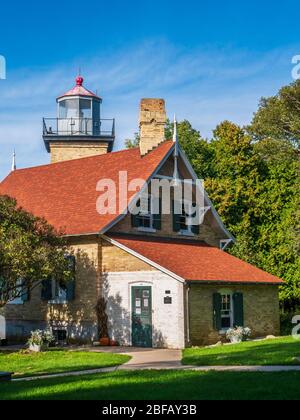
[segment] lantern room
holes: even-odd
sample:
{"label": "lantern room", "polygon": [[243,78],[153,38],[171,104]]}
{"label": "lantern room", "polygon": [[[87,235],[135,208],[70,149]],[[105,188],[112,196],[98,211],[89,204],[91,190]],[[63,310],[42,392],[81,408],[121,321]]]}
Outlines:
{"label": "lantern room", "polygon": [[91,135],[99,135],[100,131],[100,106],[102,99],[95,94],[83,87],[83,78],[79,75],[76,79],[76,86],[65,94],[57,98],[58,108],[58,132],[61,134],[68,133],[66,134]]}
{"label": "lantern room", "polygon": [[[57,98],[57,114],[56,118],[43,118],[43,137],[47,151],[51,153],[51,161],[65,160],[97,154],[111,151],[115,136],[115,124],[114,119],[101,119],[101,109],[102,100],[98,95],[87,89],[83,85],[84,80],[80,75],[76,79],[76,84],[73,88]],[[65,149],[63,154],[61,149]],[[58,154],[58,147],[60,150]]]}

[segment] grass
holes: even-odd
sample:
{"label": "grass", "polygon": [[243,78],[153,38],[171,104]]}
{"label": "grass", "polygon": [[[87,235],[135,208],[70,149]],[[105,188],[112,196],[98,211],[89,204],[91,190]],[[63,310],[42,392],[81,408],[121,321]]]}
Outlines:
{"label": "grass", "polygon": [[14,352],[0,352],[0,370],[14,372],[14,377],[24,377],[28,376],[50,374],[89,369],[94,369],[119,365],[128,361],[130,357],[118,354],[102,353],[78,351],[54,350],[38,353]]}
{"label": "grass", "polygon": [[278,338],[280,339],[246,342],[236,345],[222,346],[210,348],[192,348],[184,350],[182,363],[187,365],[208,366],[222,366],[261,365],[300,365],[300,341],[296,340],[291,337]]}
{"label": "grass", "polygon": [[0,383],[0,400],[86,400],[165,400],[251,400],[298,400],[300,396],[300,372],[261,373],[247,372],[218,372],[172,371],[117,371],[117,372],[76,377],[68,377],[6,383]]}

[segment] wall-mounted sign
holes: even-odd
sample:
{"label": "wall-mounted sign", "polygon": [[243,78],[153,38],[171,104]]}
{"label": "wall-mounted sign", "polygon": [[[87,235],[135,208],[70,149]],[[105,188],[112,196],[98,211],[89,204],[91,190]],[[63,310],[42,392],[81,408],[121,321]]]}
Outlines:
{"label": "wall-mounted sign", "polygon": [[168,296],[164,297],[164,304],[172,304],[172,297]]}

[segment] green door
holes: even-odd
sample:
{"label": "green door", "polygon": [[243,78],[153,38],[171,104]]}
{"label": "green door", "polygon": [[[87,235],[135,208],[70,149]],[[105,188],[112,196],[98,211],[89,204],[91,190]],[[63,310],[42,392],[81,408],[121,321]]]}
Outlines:
{"label": "green door", "polygon": [[151,287],[132,287],[132,345],[136,347],[152,347],[152,304]]}

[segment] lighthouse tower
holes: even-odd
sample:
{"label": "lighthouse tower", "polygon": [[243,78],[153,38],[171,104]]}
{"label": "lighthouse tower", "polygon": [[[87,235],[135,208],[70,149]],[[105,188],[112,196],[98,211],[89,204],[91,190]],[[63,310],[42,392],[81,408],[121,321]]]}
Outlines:
{"label": "lighthouse tower", "polygon": [[84,79],[80,76],[78,76],[74,87],[63,95],[57,98],[57,118],[43,118],[43,137],[46,149],[51,154],[51,163],[107,153],[112,150],[115,137],[115,123],[114,119],[101,119],[101,115],[100,111],[102,100],[98,95],[86,89],[83,85]]}

